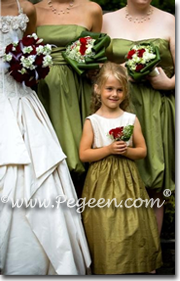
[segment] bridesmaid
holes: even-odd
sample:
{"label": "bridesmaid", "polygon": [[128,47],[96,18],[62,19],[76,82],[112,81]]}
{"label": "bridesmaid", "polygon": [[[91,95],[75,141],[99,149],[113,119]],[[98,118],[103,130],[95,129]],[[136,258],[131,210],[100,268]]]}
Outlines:
{"label": "bridesmaid", "polygon": [[[174,16],[151,5],[151,0],[127,0],[127,6],[114,12],[105,14],[103,20],[103,26],[102,31],[107,33],[112,39],[107,55],[109,60],[117,63],[124,64],[125,60],[125,56],[131,47],[136,44],[144,42],[150,42],[159,47],[161,59],[158,69],[159,75],[152,77],[147,77],[146,81],[142,83],[129,82],[131,98],[137,115],[140,121],[147,145],[148,153],[146,158],[138,161],[139,170],[151,197],[163,200],[163,192],[166,188],[174,192],[175,186],[175,101],[174,95],[175,83],[175,20]],[[160,208],[155,207],[155,211],[158,223],[159,233],[161,232],[164,211],[163,206]]]}
{"label": "bridesmaid", "polygon": [[44,39],[44,43],[54,44],[56,47],[53,52],[53,65],[50,72],[43,82],[42,80],[38,86],[38,95],[48,114],[54,127],[63,150],[67,157],[67,161],[73,181],[80,196],[81,186],[83,186],[83,181],[85,174],[85,165],[80,161],[78,152],[82,129],[85,117],[89,114],[89,107],[92,90],[91,87],[91,81],[86,77],[80,77],[75,72],[65,61],[61,53],[65,50],[66,46],[78,37],[82,31],[86,30],[94,32],[100,32],[102,25],[102,11],[99,5],[93,2],[86,0],[43,0],[35,5],[37,13],[37,33],[39,37]]}

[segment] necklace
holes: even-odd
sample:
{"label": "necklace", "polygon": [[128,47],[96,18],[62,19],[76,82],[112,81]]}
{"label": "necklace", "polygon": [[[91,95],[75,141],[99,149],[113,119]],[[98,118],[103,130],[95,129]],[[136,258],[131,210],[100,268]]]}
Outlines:
{"label": "necklace", "polygon": [[74,0],[70,0],[72,1],[70,2],[68,7],[67,8],[63,10],[63,9],[58,10],[55,8],[54,7],[52,3],[52,0],[46,0],[48,1],[48,5],[51,10],[53,13],[58,15],[65,14],[69,14],[70,10],[70,8],[71,10],[74,4]]}
{"label": "necklace", "polygon": [[130,22],[139,23],[143,23],[145,21],[150,20],[150,18],[153,12],[153,8],[151,5],[146,15],[139,18],[140,17],[135,17],[131,16],[128,12],[128,5],[126,5],[126,13],[125,18],[127,18]]}

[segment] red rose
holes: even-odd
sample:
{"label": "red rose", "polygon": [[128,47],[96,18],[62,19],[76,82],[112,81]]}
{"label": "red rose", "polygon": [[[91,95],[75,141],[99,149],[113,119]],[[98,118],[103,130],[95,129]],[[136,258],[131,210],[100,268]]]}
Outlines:
{"label": "red rose", "polygon": [[46,77],[49,72],[50,68],[48,67],[43,68],[41,67],[37,67],[36,71],[37,71],[39,78],[38,76],[38,80],[43,79]]}
{"label": "red rose", "polygon": [[136,66],[136,70],[134,71],[139,72],[141,72],[139,71],[145,67],[145,65],[143,64],[139,64]]}
{"label": "red rose", "polygon": [[24,79],[24,75],[23,75],[17,70],[15,70],[11,72],[11,74],[17,82],[18,82],[22,83]]}
{"label": "red rose", "polygon": [[26,80],[25,81],[25,85],[29,87],[30,87],[34,86],[37,82],[35,78],[33,77],[31,77]]}
{"label": "red rose", "polygon": [[80,39],[81,46],[80,47],[80,51],[81,55],[85,55],[85,52],[87,48],[86,46],[87,42],[87,39],[85,38],[80,38],[79,41]]}
{"label": "red rose", "polygon": [[19,64],[16,60],[12,59],[10,66],[10,71],[16,71],[17,69],[17,71],[22,69],[22,65]]}
{"label": "red rose", "polygon": [[123,127],[118,127],[114,129],[111,129],[109,132],[109,134],[113,136],[114,139],[119,139],[120,140],[123,135],[123,131],[124,127],[122,126]]}
{"label": "red rose", "polygon": [[6,48],[5,53],[7,54],[11,52],[12,52],[13,44],[9,44]]}
{"label": "red rose", "polygon": [[23,36],[22,40],[21,40],[23,45],[26,46],[31,46],[35,44],[36,43],[36,39],[35,41],[33,37],[26,37],[28,36],[24,37]]}
{"label": "red rose", "polygon": [[132,56],[137,52],[133,49],[129,51],[127,55],[127,59],[132,59]]}
{"label": "red rose", "polygon": [[82,38],[79,39],[80,43],[84,45],[88,44],[87,43],[87,38],[82,37]]}
{"label": "red rose", "polygon": [[143,53],[145,52],[145,49],[141,49],[137,51],[138,55],[138,57],[143,57]]}
{"label": "red rose", "polygon": [[30,55],[36,55],[37,51],[36,52],[36,47],[34,46],[30,46],[34,49],[30,52]]}
{"label": "red rose", "polygon": [[38,66],[41,66],[43,61],[43,57],[45,56],[42,55],[38,55],[37,57],[36,55],[35,63],[34,64]]}
{"label": "red rose", "polygon": [[85,55],[85,53],[86,49],[87,49],[85,45],[81,45],[80,47],[80,51],[81,55]]}
{"label": "red rose", "polygon": [[22,50],[23,46],[21,40],[17,43],[19,44],[16,46],[16,53],[19,53],[17,54],[22,53]]}

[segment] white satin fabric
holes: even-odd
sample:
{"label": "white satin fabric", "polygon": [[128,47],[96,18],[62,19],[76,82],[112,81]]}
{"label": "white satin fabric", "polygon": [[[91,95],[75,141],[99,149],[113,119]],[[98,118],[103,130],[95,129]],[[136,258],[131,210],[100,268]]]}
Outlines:
{"label": "white satin fabric", "polygon": [[[13,41],[12,34],[21,38],[23,33],[22,25],[22,21],[27,22],[27,16],[20,12],[19,16],[15,17],[1,17],[0,33],[0,48],[1,52],[0,57],[1,68],[0,77],[0,192],[1,198],[10,198],[8,203],[0,203],[1,218],[0,233],[0,266],[3,275],[84,275],[91,262],[88,248],[81,220],[81,216],[76,212],[75,208],[68,208],[65,203],[58,206],[56,197],[61,195],[65,195],[67,199],[73,198],[77,200],[76,192],[72,183],[65,159],[66,157],[62,151],[55,133],[48,117],[35,92],[15,81],[6,71],[2,66],[2,56],[5,46]],[[28,202],[33,199],[39,199],[41,203],[44,200],[51,203],[48,208],[38,208],[38,204],[33,208],[29,207],[11,208],[11,201],[15,202],[18,199],[24,199]],[[3,23],[7,24],[8,21],[8,29],[2,29]],[[16,30],[14,30],[14,22],[16,22]]]}

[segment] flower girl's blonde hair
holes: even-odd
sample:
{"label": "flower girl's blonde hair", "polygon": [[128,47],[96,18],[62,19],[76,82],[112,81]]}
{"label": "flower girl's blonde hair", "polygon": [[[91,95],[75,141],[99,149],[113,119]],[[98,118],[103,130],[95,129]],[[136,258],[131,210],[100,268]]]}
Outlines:
{"label": "flower girl's blonde hair", "polygon": [[122,66],[115,63],[110,62],[106,62],[101,68],[97,76],[96,77],[94,85],[94,89],[91,102],[91,109],[92,113],[96,112],[101,106],[101,98],[99,93],[97,93],[97,89],[98,89],[100,93],[102,88],[106,82],[109,76],[112,75],[119,81],[122,86],[125,98],[121,104],[120,105],[121,110],[130,111],[129,109],[130,101],[128,88],[128,84],[126,72],[126,69]]}

